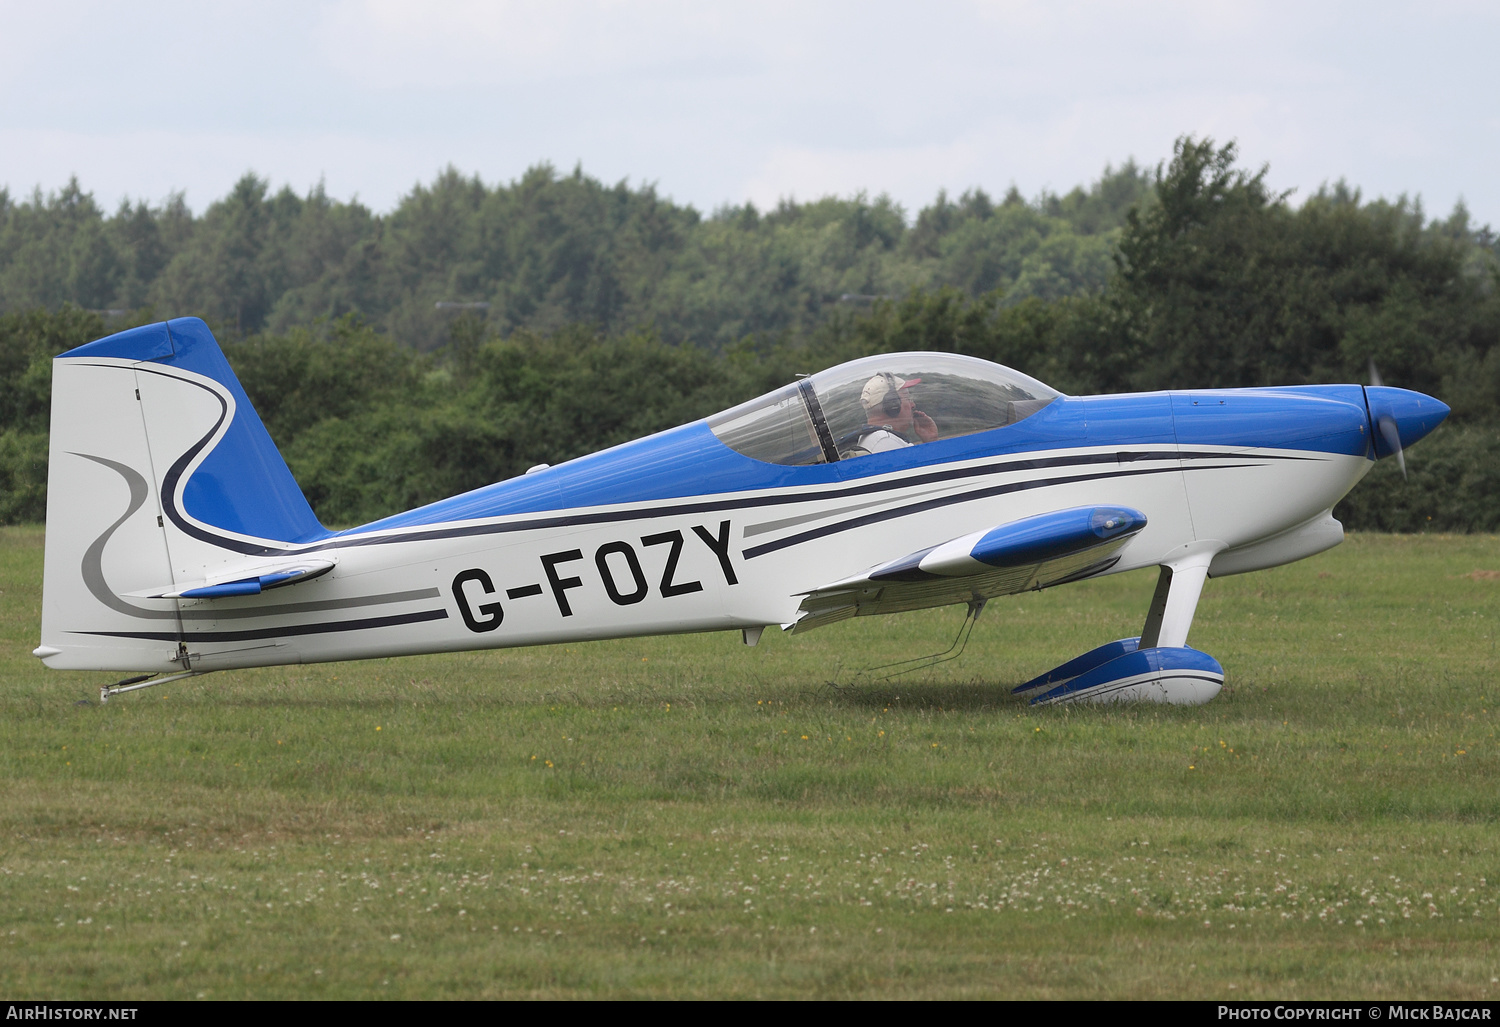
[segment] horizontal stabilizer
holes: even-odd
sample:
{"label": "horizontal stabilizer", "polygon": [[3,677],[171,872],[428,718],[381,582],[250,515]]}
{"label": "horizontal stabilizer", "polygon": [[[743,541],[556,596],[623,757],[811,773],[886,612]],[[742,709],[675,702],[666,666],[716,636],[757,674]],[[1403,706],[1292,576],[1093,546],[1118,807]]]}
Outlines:
{"label": "horizontal stabilizer", "polygon": [[332,570],[336,564],[328,560],[303,560],[294,562],[285,561],[270,565],[264,565],[247,574],[243,567],[229,575],[221,575],[215,579],[192,583],[186,587],[170,586],[164,589],[150,589],[132,593],[136,597],[151,598],[211,599],[253,595],[272,589],[316,578]]}
{"label": "horizontal stabilizer", "polygon": [[976,601],[1041,588],[1090,576],[1114,565],[1125,545],[1147,525],[1142,512],[1125,507],[1080,507],[1029,517],[970,534],[877,566],[862,574],[807,592],[791,631],[802,632],[854,616],[883,614]]}

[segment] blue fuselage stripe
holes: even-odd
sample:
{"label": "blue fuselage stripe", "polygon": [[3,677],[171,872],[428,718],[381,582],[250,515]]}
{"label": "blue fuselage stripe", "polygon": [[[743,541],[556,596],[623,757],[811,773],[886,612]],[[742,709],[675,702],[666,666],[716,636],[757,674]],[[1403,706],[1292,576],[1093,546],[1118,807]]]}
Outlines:
{"label": "blue fuselage stripe", "polygon": [[[347,535],[312,545],[285,551],[300,554],[348,547],[390,544],[617,522],[658,517],[756,508],[841,499],[910,488],[933,483],[1022,471],[1111,463],[1156,460],[1237,459],[1259,462],[1267,460],[1309,460],[1314,458],[1255,453],[1190,453],[1160,452],[1138,453],[1113,452],[1010,461],[975,467],[957,468],[844,488],[740,497],[731,499],[676,503],[644,508],[542,517],[498,523],[465,524],[429,530],[368,536]],[[1180,470],[1177,466],[1120,473],[1139,474]]]}

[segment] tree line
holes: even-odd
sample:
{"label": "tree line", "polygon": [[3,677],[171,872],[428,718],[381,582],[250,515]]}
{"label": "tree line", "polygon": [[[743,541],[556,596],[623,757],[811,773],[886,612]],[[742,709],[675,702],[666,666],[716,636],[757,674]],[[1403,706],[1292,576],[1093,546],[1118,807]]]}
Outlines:
{"label": "tree line", "polygon": [[885,196],[782,203],[764,213],[748,202],[704,215],[659,196],[653,186],[607,185],[580,172],[562,176],[545,164],[495,188],[450,169],[404,196],[388,216],[328,197],[321,186],[302,196],[249,174],[197,217],[178,194],[159,205],[125,201],[109,216],[74,180],[57,193],[16,200],[0,189],[0,312],[73,304],[89,310],[202,316],[226,338],[284,332],[315,320],[355,313],[399,341],[425,351],[445,344],[458,317],[475,315],[500,336],[519,329],[547,332],[581,322],[615,335],[649,324],[664,342],[719,349],[752,334],[807,333],[828,319],[886,297],[950,285],[975,296],[1000,288],[1013,300],[1082,294],[1103,287],[1124,216],[1150,189],[1150,175],[1130,162],[1087,187],[1027,202],[1014,189],[998,201],[976,188],[954,199],[942,193],[908,225],[905,211]]}
{"label": "tree line", "polygon": [[[893,289],[888,298],[793,309],[762,262],[725,260],[713,274],[741,276],[762,328],[702,338],[685,326],[715,321],[621,312],[591,318],[563,288],[551,315],[509,322],[492,308],[456,311],[427,342],[402,334],[386,316],[355,305],[275,328],[226,334],[226,353],[319,516],[331,525],[355,524],[694,419],[855,355],[902,350],[956,351],[1008,364],[1071,393],[1364,380],[1373,359],[1389,383],[1430,392],[1453,406],[1453,418],[1411,455],[1409,482],[1383,460],[1336,512],[1352,529],[1493,531],[1500,527],[1500,270],[1495,238],[1458,208],[1447,218],[1429,220],[1414,201],[1371,201],[1341,183],[1296,203],[1266,186],[1266,170],[1241,167],[1234,146],[1183,138],[1169,161],[1149,173],[1130,166],[1064,196],[993,204],[977,190],[924,209],[910,226],[890,205],[889,245],[866,242],[869,268],[927,268],[923,279],[842,278],[859,247],[831,245],[822,258],[781,264],[794,299],[796,282],[824,275],[831,288]],[[0,313],[0,519],[10,522],[44,516],[47,413],[51,355],[154,313],[113,318],[74,301]],[[958,241],[1002,238],[1005,218],[1057,224],[1052,237],[1106,245],[1100,276],[1053,289],[1021,285],[1025,272],[984,263],[997,252],[977,243],[961,257]],[[793,205],[748,220],[747,208],[692,223],[748,246],[859,239],[882,206],[857,199]],[[637,264],[625,267],[636,295],[664,296],[681,254],[655,262],[634,228]],[[571,222],[549,236],[531,221],[532,250],[516,249],[518,264],[567,270]],[[548,175],[534,185],[574,197],[610,193],[586,178]],[[428,252],[465,252],[466,228],[456,219],[447,238],[429,222]],[[512,268],[489,295],[526,293],[525,278]],[[470,182],[479,207],[502,194]],[[649,191],[611,193],[625,209]],[[433,257],[432,275],[454,274],[454,264]],[[585,261],[571,270],[581,282],[597,271]],[[162,261],[157,281],[178,258]]]}

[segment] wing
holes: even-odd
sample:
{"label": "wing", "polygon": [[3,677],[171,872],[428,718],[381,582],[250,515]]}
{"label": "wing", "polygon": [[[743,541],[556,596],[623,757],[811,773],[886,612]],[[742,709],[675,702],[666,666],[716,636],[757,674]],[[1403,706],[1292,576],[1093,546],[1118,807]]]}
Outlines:
{"label": "wing", "polygon": [[875,567],[860,575],[827,585],[807,593],[796,620],[786,628],[795,634],[851,617],[899,612],[982,600],[1077,580],[1104,571],[1118,560],[1120,552],[1146,525],[1146,515],[1134,509],[1118,507],[1079,507],[1017,520],[965,536]]}

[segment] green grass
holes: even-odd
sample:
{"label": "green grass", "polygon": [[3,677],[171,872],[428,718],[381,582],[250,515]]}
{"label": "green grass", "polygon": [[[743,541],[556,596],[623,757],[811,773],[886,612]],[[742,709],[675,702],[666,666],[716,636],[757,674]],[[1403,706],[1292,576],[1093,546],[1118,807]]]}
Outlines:
{"label": "green grass", "polygon": [[1500,543],[1494,536],[1354,536],[1333,552],[1297,565],[1208,583],[1192,638],[1228,668],[1225,692],[1204,708],[1026,708],[1009,700],[1009,687],[1089,647],[1139,630],[1155,576],[1135,573],[990,604],[963,658],[904,680],[870,681],[863,668],[946,647],[962,615],[954,610],[851,623],[747,649],[730,633],[218,674],[96,703],[105,675],[48,672],[35,661],[42,536],[38,529],[2,529],[0,562],[0,993],[13,997],[183,998],[632,996],[1493,998],[1500,994],[1500,753],[1496,746],[1498,576]]}

